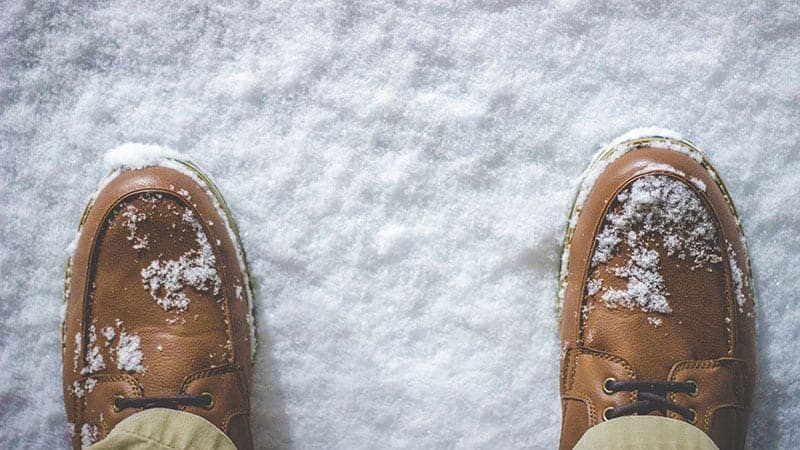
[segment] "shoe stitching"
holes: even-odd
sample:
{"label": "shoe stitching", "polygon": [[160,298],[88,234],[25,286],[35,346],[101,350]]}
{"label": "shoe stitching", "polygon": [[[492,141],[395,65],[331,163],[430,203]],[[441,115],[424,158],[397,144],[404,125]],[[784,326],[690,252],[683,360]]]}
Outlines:
{"label": "shoe stitching", "polygon": [[[140,396],[142,395],[142,389],[138,383],[131,379],[132,377],[125,375],[96,375],[92,376],[88,376],[79,378],[76,381],[84,380],[90,378],[96,379],[98,384],[124,382],[131,391]],[[70,395],[78,406],[77,407],[81,412],[80,416],[85,419],[85,408],[86,410],[90,393],[88,393],[82,397],[78,397],[70,391]]]}
{"label": "shoe stitching", "polygon": [[573,399],[583,401],[586,405],[588,409],[589,417],[590,427],[595,425],[598,423],[597,416],[597,411],[593,401],[589,397],[584,395],[580,393],[572,393],[565,396],[564,399]]}
{"label": "shoe stitching", "polygon": [[675,380],[679,372],[686,369],[698,369],[702,370],[714,368],[722,368],[728,370],[732,379],[732,383],[736,400],[741,404],[745,404],[744,394],[741,390],[741,383],[746,382],[746,371],[741,370],[744,368],[745,370],[750,366],[747,362],[743,360],[735,358],[726,358],[722,359],[693,361],[683,361],[677,364],[674,369],[674,373],[669,378]]}
{"label": "shoe stitching", "polygon": [[[124,375],[97,375],[93,377],[89,376],[79,378],[79,380],[90,378],[96,379],[98,384],[109,383],[117,383],[121,382],[127,385],[130,390],[141,397],[142,391],[140,386],[128,376]],[[78,397],[71,393],[70,394],[73,400],[74,415],[78,418],[77,423],[89,424],[87,411],[88,407],[90,392],[83,397]],[[103,438],[107,436],[108,431],[103,421],[93,422],[92,425],[99,426],[102,431],[100,434]]]}
{"label": "shoe stitching", "polygon": [[236,376],[236,383],[239,394],[247,409],[249,409],[249,393],[244,384],[242,377],[242,371],[241,366],[237,363],[236,363],[226,365],[208,369],[202,369],[187,377],[182,384],[181,389],[181,393],[185,393],[191,383],[199,380],[229,373],[234,373]]}
{"label": "shoe stitching", "polygon": [[[737,403],[712,403],[706,407],[702,423],[704,431],[710,431],[711,423],[713,415],[716,411],[722,408],[730,407],[745,411],[750,410],[744,404],[741,392],[739,388],[739,380],[745,376],[740,371],[741,366],[747,366],[746,361],[738,359],[728,358],[723,359],[691,361],[683,361],[675,365],[673,372],[670,377],[671,380],[676,380],[678,373],[686,369],[696,369],[705,370],[713,368],[718,368],[727,369],[731,378],[735,396]],[[670,396],[671,400],[676,401],[676,394],[671,392]]]}
{"label": "shoe stitching", "polygon": [[635,372],[626,360],[618,356],[591,349],[581,348],[576,348],[568,350],[568,353],[575,355],[573,359],[574,363],[570,364],[570,372],[567,385],[567,389],[572,389],[574,381],[575,373],[577,366],[577,360],[580,355],[587,355],[616,363],[621,365],[629,376],[635,376]]}
{"label": "shoe stitching", "polygon": [[[594,358],[597,358],[619,364],[625,371],[627,376],[631,378],[636,378],[636,373],[628,363],[623,358],[610,354],[594,350],[580,348],[568,350],[576,356],[568,358],[568,361],[572,361],[569,365],[569,377],[564,390],[568,396],[570,392],[574,392],[574,381],[577,368],[577,360],[579,356],[584,355]],[[635,402],[638,394],[634,391],[629,393],[628,398],[630,402]]]}
{"label": "shoe stitching", "polygon": [[[726,408],[732,408],[737,410],[737,415],[739,411],[747,413],[748,409],[742,405],[738,404],[725,403],[721,403],[710,406],[706,409],[706,413],[704,415],[704,431],[710,432],[712,420],[714,415],[718,410]],[[741,431],[737,427],[737,432],[741,433]]]}
{"label": "shoe stitching", "polygon": [[229,425],[229,421],[235,416],[245,415],[249,416],[249,411],[238,409],[232,410],[225,414],[222,421],[223,425],[222,430],[227,433]]}

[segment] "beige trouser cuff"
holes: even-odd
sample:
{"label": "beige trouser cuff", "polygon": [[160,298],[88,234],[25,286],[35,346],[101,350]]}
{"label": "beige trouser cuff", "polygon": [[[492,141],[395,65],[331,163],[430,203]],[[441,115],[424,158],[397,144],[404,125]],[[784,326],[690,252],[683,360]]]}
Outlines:
{"label": "beige trouser cuff", "polygon": [[127,450],[152,449],[203,449],[236,450],[235,446],[228,436],[207,420],[199,416],[181,411],[158,408],[144,410],[129,417],[120,422],[109,434],[106,438],[91,446],[90,450],[123,449]]}
{"label": "beige trouser cuff", "polygon": [[[206,449],[235,450],[234,444],[223,432],[202,417],[185,412],[166,409],[155,408],[142,411],[120,422],[105,439],[90,447],[91,450],[120,449],[132,450],[145,449]],[[577,443],[574,450],[600,449],[641,450],[649,449],[660,450],[719,450],[708,436],[699,429],[682,421],[656,416],[628,416],[611,420],[590,428]]]}
{"label": "beige trouser cuff", "polygon": [[613,419],[590,428],[582,437],[576,445],[573,450],[601,449],[646,450],[718,450],[718,448],[708,436],[698,428],[683,421],[657,416],[627,416]]}

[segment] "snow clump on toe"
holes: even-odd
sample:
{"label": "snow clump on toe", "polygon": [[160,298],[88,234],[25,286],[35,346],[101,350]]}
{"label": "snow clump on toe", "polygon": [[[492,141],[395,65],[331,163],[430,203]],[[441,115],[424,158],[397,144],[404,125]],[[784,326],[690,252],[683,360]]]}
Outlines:
{"label": "snow clump on toe", "polygon": [[147,218],[146,214],[141,212],[133,204],[128,204],[122,214],[123,221],[122,224],[128,231],[126,238],[129,241],[135,241],[133,247],[136,251],[147,249],[149,238],[147,234],[140,236],[137,235],[137,225]]}
{"label": "snow clump on toe", "polygon": [[169,159],[182,159],[183,155],[175,151],[165,147],[154,145],[135,143],[126,143],[106,152],[104,156],[104,164],[108,170],[123,168],[130,169],[136,169],[151,166],[158,165],[163,161]]}
{"label": "snow clump on toe", "polygon": [[159,260],[152,261],[148,267],[142,269],[141,273],[143,286],[149,291],[152,298],[166,311],[176,308],[181,311],[187,310],[190,300],[184,289],[190,287],[202,292],[212,291],[214,295],[218,295],[221,285],[221,280],[215,266],[216,259],[206,234],[200,222],[192,211],[187,208],[182,217],[184,222],[193,229],[198,248],[189,250],[176,260],[163,261]]}
{"label": "snow clump on toe", "polygon": [[[660,273],[661,261],[655,247],[660,245],[668,255],[689,261],[693,270],[723,261],[717,246],[717,232],[707,208],[698,196],[684,183],[674,177],[662,175],[653,175],[639,178],[617,196],[618,206],[607,214],[605,225],[596,238],[596,246],[591,263],[593,268],[610,262],[624,243],[630,250],[630,256],[624,265],[609,268],[618,277],[628,281],[625,289],[603,288],[601,296],[607,307],[614,308],[620,306],[630,309],[666,314],[671,313],[663,278]],[[597,293],[595,279],[589,281],[594,284],[592,291]]]}

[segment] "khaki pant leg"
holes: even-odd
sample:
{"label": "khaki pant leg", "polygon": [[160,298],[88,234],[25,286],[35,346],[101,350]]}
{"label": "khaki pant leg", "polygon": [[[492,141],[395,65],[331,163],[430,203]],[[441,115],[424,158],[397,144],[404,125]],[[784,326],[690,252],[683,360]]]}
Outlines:
{"label": "khaki pant leg", "polygon": [[185,449],[237,450],[228,436],[212,424],[203,418],[186,412],[159,408],[154,408],[142,411],[125,419],[112,429],[108,436],[90,447],[91,450],[104,450]]}
{"label": "khaki pant leg", "polygon": [[639,450],[718,450],[718,448],[708,436],[698,428],[683,421],[657,416],[629,416],[613,419],[590,428],[582,437],[574,448],[575,450],[604,449]]}

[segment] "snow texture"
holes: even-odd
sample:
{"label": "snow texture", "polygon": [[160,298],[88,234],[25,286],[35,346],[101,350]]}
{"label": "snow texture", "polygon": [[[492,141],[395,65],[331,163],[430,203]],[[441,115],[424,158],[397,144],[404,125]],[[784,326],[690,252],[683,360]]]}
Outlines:
{"label": "snow texture", "polygon": [[220,292],[221,280],[216,269],[216,258],[201,223],[195,216],[193,212],[187,206],[182,216],[183,222],[188,225],[195,234],[195,238],[198,248],[189,250],[176,260],[153,260],[148,267],[142,269],[141,273],[143,286],[160,307],[167,311],[176,308],[181,311],[186,310],[191,302],[186,291],[188,286],[198,291],[205,292],[209,291],[216,295]]}
{"label": "snow texture", "polygon": [[732,245],[728,244],[727,249],[727,255],[731,270],[731,274],[734,285],[734,293],[740,312],[742,312],[746,299],[744,292],[748,289],[748,278],[738,266],[736,262],[736,254],[732,247]]}
{"label": "snow texture", "polygon": [[99,432],[97,426],[86,424],[82,425],[80,433],[81,439],[81,448],[83,449],[88,447],[97,442],[99,436]]}
{"label": "snow texture", "polygon": [[[87,347],[87,351],[85,357],[85,364],[81,371],[82,375],[90,374],[98,372],[106,367],[102,354],[100,352],[100,348],[97,344],[97,337],[95,324],[89,327],[89,343]],[[76,342],[78,339],[78,335],[76,335]]]}
{"label": "snow texture", "polygon": [[111,170],[120,168],[127,169],[135,169],[153,165],[157,165],[166,159],[179,159],[182,157],[179,153],[161,146],[136,143],[124,143],[105,153],[103,159],[106,169]]}
{"label": "snow texture", "polygon": [[128,230],[127,240],[134,241],[133,248],[138,251],[147,249],[149,239],[147,235],[139,236],[136,235],[137,228],[137,224],[145,220],[146,219],[146,215],[138,210],[134,205],[129,204],[125,206],[125,211],[122,212],[123,224]]}
{"label": "snow texture", "polygon": [[106,340],[106,345],[108,345],[109,341],[113,340],[116,335],[116,332],[113,327],[109,326],[103,328],[102,333]]}
{"label": "snow texture", "polygon": [[[667,255],[690,261],[690,270],[700,269],[722,261],[719,249],[716,229],[708,209],[697,194],[677,178],[661,175],[648,175],[638,179],[616,196],[617,204],[606,216],[603,228],[596,238],[597,244],[591,261],[592,267],[607,263],[620,252],[623,242],[631,253],[624,266],[611,266],[610,270],[618,277],[628,281],[625,290],[606,288],[601,296],[607,306],[613,308],[621,306],[646,312],[671,313],[663,278],[661,274],[661,261],[655,246],[663,248]],[[646,169],[664,171],[682,176],[682,172],[664,164],[649,164]],[[738,297],[745,299],[742,287],[743,272],[737,268],[734,272]],[[586,287],[589,295],[596,291],[596,285],[590,284]],[[596,274],[591,281],[599,281]]]}
{"label": "snow texture", "polygon": [[139,336],[133,335],[129,335],[124,331],[120,333],[119,340],[115,349],[116,354],[117,366],[121,370],[132,372],[141,373],[145,371],[142,362],[144,358],[140,346],[140,340]]}
{"label": "snow texture", "polygon": [[561,0],[545,2],[482,1],[273,1],[187,2],[131,1],[79,2],[6,0],[0,7],[0,374],[0,448],[68,447],[61,390],[60,315],[66,252],[86,201],[108,172],[103,153],[129,142],[163,146],[186,154],[213,177],[235,214],[252,270],[259,341],[253,390],[253,432],[259,447],[326,448],[555,448],[560,426],[556,300],[560,249],[575,183],[598,146],[635,127],[653,124],[682,132],[710,156],[733,193],[750,245],[757,294],[759,371],[750,435],[759,448],[793,448],[800,433],[798,362],[787,356],[800,354],[800,311],[795,306],[800,284],[800,157],[800,5],[796,2],[620,2]]}

